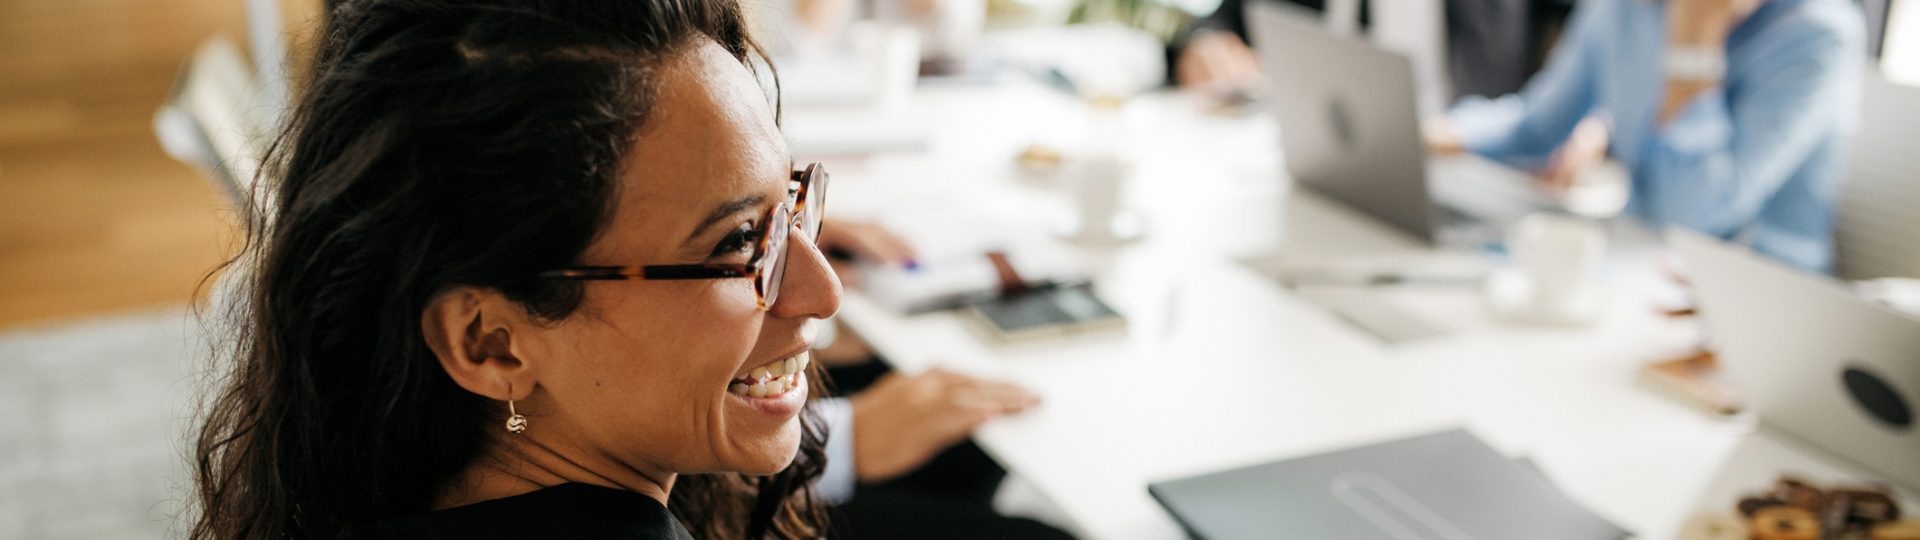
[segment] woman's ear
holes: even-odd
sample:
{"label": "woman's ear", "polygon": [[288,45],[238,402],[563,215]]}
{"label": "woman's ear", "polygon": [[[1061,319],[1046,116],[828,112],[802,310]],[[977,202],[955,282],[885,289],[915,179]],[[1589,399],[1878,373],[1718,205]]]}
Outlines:
{"label": "woman's ear", "polygon": [[446,289],[430,298],[421,314],[421,327],[426,343],[448,375],[459,385],[470,392],[496,400],[525,399],[537,384],[532,363],[520,355],[514,341],[514,330],[527,328],[528,316],[520,306],[495,290],[466,286]]}

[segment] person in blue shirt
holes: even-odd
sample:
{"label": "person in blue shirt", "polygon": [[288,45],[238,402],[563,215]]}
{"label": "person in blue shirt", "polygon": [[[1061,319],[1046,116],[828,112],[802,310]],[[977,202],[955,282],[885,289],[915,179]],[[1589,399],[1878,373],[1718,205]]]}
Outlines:
{"label": "person in blue shirt", "polygon": [[1548,65],[1519,93],[1491,100],[1469,99],[1456,106],[1445,120],[1428,125],[1428,145],[1438,152],[1467,151],[1538,172],[1546,183],[1565,187],[1581,171],[1611,155],[1631,171],[1632,193],[1627,212],[1656,227],[1679,225],[1752,245],[1758,251],[1807,270],[1829,270],[1834,203],[1850,134],[1856,123],[1864,58],[1864,24],[1858,8],[1847,0],[1586,0],[1578,6]]}

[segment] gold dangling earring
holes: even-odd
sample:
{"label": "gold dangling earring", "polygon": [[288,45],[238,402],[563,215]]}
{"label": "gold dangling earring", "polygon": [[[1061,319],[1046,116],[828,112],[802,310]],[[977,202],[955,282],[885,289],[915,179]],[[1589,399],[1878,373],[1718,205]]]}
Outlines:
{"label": "gold dangling earring", "polygon": [[518,434],[524,432],[527,427],[527,421],[525,417],[517,413],[514,403],[511,383],[509,381],[509,394],[508,398],[510,415],[506,422],[505,427],[508,432]]}

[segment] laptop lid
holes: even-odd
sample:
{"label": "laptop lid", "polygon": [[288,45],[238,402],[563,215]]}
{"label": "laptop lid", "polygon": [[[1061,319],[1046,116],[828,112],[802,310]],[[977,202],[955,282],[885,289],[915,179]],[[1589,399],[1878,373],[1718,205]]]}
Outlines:
{"label": "laptop lid", "polygon": [[1573,502],[1530,466],[1506,458],[1466,431],[1459,429],[1149,485],[1149,492],[1196,538],[1223,539],[1254,538],[1334,538],[1352,540],[1454,540],[1617,539],[1629,534]]}
{"label": "laptop lid", "polygon": [[1911,488],[1920,485],[1920,429],[1915,426],[1915,399],[1920,397],[1920,321],[1863,299],[1836,281],[1786,267],[1747,250],[1692,231],[1674,228],[1666,236],[1690,267],[1701,316],[1727,376],[1761,423]]}
{"label": "laptop lid", "polygon": [[1359,40],[1335,36],[1319,24],[1314,14],[1273,1],[1252,1],[1246,7],[1250,33],[1278,108],[1283,153],[1289,174],[1298,182],[1432,244],[1436,239],[1436,215],[1425,177],[1425,150],[1419,133],[1412,65],[1407,58]]}

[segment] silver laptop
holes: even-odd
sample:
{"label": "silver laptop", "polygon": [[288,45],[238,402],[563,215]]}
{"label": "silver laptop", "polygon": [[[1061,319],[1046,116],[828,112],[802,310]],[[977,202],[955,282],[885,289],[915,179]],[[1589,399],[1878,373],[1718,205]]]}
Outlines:
{"label": "silver laptop", "polygon": [[1473,158],[1449,159],[1445,164],[1466,169],[1464,174],[1449,175],[1447,184],[1466,183],[1458,186],[1429,185],[1429,163],[1420,131],[1412,63],[1405,56],[1386,51],[1360,40],[1333,35],[1319,22],[1317,13],[1272,1],[1247,2],[1248,27],[1278,108],[1282,145],[1288,172],[1296,181],[1430,244],[1441,243],[1443,229],[1497,225],[1541,207],[1546,200],[1529,191],[1522,176],[1487,164],[1475,167]]}
{"label": "silver laptop", "polygon": [[1763,258],[1752,251],[1677,227],[1666,236],[1689,266],[1702,317],[1725,372],[1768,435],[1786,435],[1910,489],[1920,487],[1920,427],[1916,427],[1915,408],[1920,398],[1920,321],[1863,299],[1835,280],[1801,272]]}

